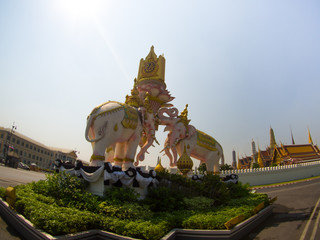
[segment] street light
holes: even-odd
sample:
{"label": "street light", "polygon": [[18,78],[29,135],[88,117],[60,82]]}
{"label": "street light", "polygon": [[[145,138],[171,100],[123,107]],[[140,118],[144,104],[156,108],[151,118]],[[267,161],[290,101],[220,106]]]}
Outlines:
{"label": "street light", "polygon": [[17,126],[15,126],[15,122],[14,122],[11,128],[10,134],[9,132],[6,139],[4,150],[5,164],[6,167],[8,164],[8,153],[11,142],[11,137],[17,128]]}

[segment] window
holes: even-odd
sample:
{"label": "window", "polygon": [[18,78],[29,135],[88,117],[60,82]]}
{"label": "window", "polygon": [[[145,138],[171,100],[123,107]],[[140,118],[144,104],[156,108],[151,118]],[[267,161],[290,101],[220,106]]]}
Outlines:
{"label": "window", "polygon": [[40,157],[36,156],[36,160],[39,160],[39,158]]}
{"label": "window", "polygon": [[20,144],[20,140],[18,138],[17,143],[19,146]]}
{"label": "window", "polygon": [[30,147],[29,146],[28,142],[26,145],[26,148]]}
{"label": "window", "polygon": [[12,142],[15,143],[15,138],[14,139],[13,137]]}
{"label": "window", "polygon": [[21,145],[24,146],[24,142],[22,142]]}
{"label": "window", "polygon": [[20,152],[20,156],[22,156],[23,155],[23,151],[21,150]]}
{"label": "window", "polygon": [[3,132],[2,134],[1,132],[1,138],[5,137],[4,136]]}
{"label": "window", "polygon": [[35,159],[35,155],[32,155],[32,159]]}
{"label": "window", "polygon": [[31,158],[31,154],[29,153],[28,157]]}

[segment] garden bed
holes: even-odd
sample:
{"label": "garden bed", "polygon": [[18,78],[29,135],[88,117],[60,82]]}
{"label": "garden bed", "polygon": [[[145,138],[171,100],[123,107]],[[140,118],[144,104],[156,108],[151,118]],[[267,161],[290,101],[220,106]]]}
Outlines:
{"label": "garden bed", "polygon": [[[160,185],[156,188],[150,189],[146,199],[139,201],[136,194],[131,188],[119,188],[115,187],[107,191],[105,197],[94,196],[86,191],[86,184],[80,179],[62,174],[48,175],[47,180],[16,187],[16,195],[15,210],[31,222],[38,228],[54,236],[75,233],[94,229],[98,229],[133,238],[148,239],[159,239],[175,228],[211,230],[226,230],[225,223],[241,214],[245,220],[256,214],[258,204],[266,206],[270,203],[266,194],[251,194],[248,187],[240,184],[224,184],[217,176],[209,176],[202,181],[194,181],[185,179],[177,175],[159,174]],[[1,194],[3,198],[4,193],[2,188]]]}

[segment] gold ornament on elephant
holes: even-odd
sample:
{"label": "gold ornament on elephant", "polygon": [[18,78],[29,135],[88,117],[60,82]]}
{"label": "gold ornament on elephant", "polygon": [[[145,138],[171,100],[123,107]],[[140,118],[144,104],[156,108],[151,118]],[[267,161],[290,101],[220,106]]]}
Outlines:
{"label": "gold ornament on elephant", "polygon": [[184,176],[186,176],[188,172],[192,169],[193,165],[193,162],[189,155],[187,154],[186,150],[186,146],[184,146],[184,151],[183,153],[180,157],[177,162],[177,167]]}

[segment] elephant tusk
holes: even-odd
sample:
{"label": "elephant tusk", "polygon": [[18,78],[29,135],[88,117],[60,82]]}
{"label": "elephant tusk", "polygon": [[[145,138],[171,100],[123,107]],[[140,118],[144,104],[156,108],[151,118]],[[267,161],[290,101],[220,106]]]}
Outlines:
{"label": "elephant tusk", "polygon": [[161,153],[167,149],[169,147],[167,146],[161,150],[160,153]]}
{"label": "elephant tusk", "polygon": [[159,145],[160,145],[156,138],[157,137],[154,137],[154,141]]}

